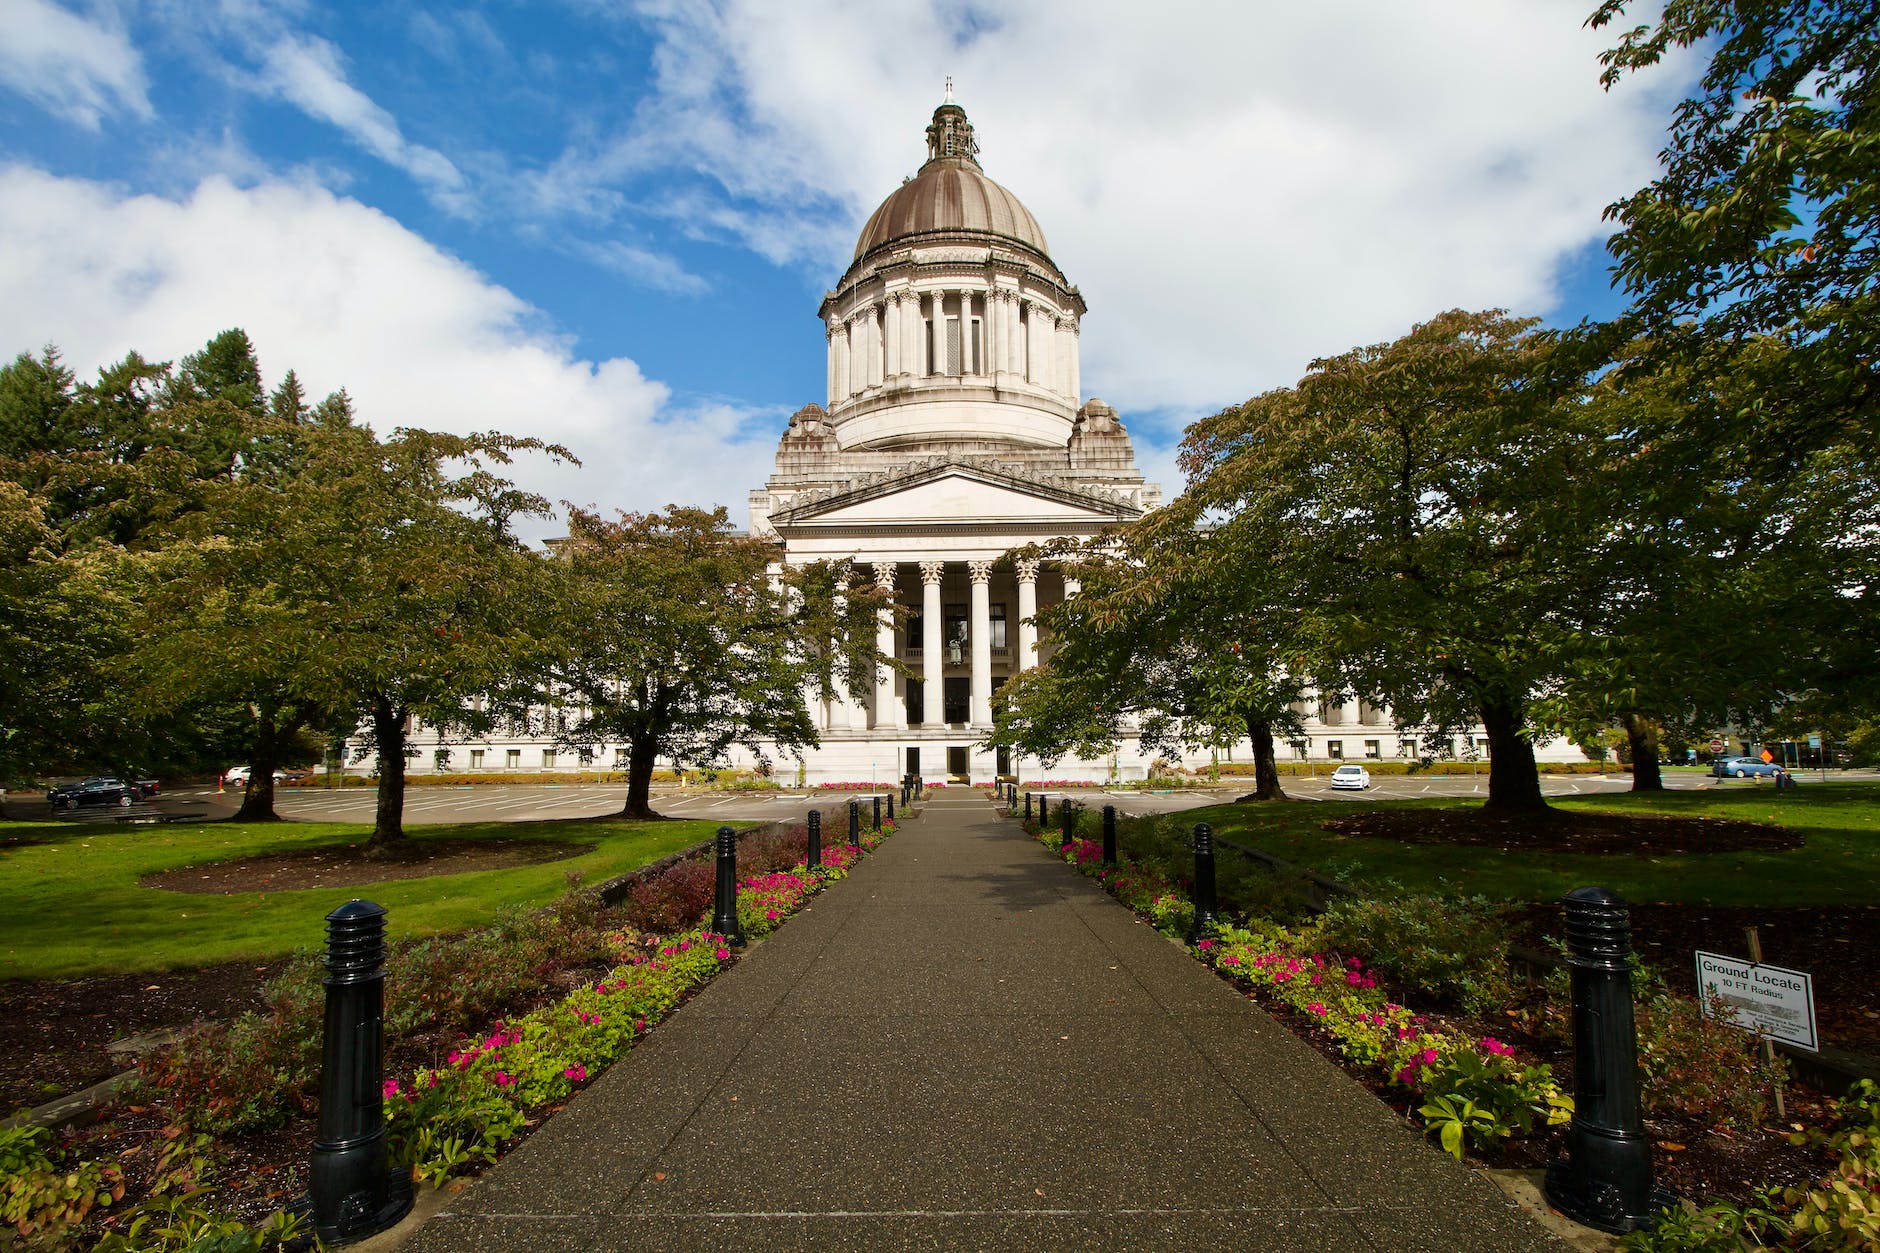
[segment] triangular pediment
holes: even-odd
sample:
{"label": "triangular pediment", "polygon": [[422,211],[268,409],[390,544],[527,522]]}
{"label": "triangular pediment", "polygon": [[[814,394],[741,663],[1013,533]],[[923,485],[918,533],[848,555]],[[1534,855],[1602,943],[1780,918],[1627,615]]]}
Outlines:
{"label": "triangular pediment", "polygon": [[1099,489],[1056,476],[1022,477],[994,466],[952,461],[908,468],[841,487],[805,494],[771,515],[773,525],[907,526],[911,524],[968,522],[1067,525],[1074,528],[1106,526],[1139,516],[1142,510],[1121,493]]}

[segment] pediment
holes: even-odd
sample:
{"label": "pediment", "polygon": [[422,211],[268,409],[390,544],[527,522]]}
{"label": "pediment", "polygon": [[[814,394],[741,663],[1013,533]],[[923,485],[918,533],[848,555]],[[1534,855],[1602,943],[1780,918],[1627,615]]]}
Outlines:
{"label": "pediment", "polygon": [[865,526],[977,523],[1067,526],[1072,529],[1106,526],[1139,516],[1142,511],[1120,493],[1096,489],[1054,476],[1039,476],[1036,481],[988,467],[950,462],[941,465],[918,468],[800,497],[771,516],[772,525]]}

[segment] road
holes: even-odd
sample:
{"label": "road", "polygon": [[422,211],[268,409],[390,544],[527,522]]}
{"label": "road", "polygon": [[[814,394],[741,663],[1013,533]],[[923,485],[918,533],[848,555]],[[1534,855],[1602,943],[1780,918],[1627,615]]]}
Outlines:
{"label": "road", "polygon": [[[518,786],[494,784],[409,788],[404,819],[412,825],[489,821],[532,821],[599,816],[618,811],[624,802],[625,785]],[[852,792],[794,789],[772,792],[654,790],[653,808],[669,817],[754,821],[799,819],[811,808],[820,808],[829,822],[839,821]],[[1284,787],[1296,799],[1333,803],[1441,797],[1487,796],[1488,774],[1377,776],[1366,791],[1331,791],[1327,775],[1286,777]],[[1251,788],[1251,780],[1236,780],[1228,787],[1160,792],[1077,788],[1078,800],[1093,807],[1112,803],[1125,815],[1178,812],[1229,800]],[[276,809],[285,817],[309,821],[371,822],[376,801],[372,788],[338,790],[278,788]],[[213,788],[184,788],[165,793],[158,807],[171,812],[205,812],[217,818],[232,814],[240,800],[236,793],[217,794]],[[1630,789],[1629,775],[1542,776],[1543,792],[1556,797],[1622,792]],[[1769,788],[1769,781],[1720,779],[1675,772],[1666,774],[1667,787],[1676,790]],[[1873,781],[1880,776],[1873,771],[1833,772],[1832,779]],[[1815,781],[1813,774],[1799,774],[1803,787]]]}

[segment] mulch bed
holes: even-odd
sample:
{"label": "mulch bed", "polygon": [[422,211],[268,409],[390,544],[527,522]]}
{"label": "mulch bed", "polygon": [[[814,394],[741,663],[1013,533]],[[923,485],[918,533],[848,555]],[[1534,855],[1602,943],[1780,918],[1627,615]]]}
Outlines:
{"label": "mulch bed", "polygon": [[1632,815],[1551,809],[1535,814],[1502,814],[1479,809],[1374,810],[1329,821],[1323,827],[1338,834],[1419,844],[1445,844],[1539,853],[1622,854],[1652,855],[1797,849],[1806,842],[1799,832],[1770,824],[1702,817]]}
{"label": "mulch bed", "polygon": [[592,850],[591,844],[498,839],[456,840],[428,839],[407,841],[387,852],[363,844],[277,853],[230,862],[183,867],[145,876],[140,882],[146,887],[186,893],[229,894],[353,886],[388,880],[422,878],[541,864],[576,857]]}

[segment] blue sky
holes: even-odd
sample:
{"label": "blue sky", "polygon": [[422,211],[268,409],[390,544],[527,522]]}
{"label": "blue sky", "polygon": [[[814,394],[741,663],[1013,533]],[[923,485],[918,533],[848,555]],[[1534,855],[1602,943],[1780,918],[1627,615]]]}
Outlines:
{"label": "blue sky", "polygon": [[1603,36],[1582,29],[1590,1],[1181,5],[1160,12],[1118,1],[737,0],[446,6],[0,1],[0,353],[57,344],[83,373],[132,349],[174,358],[232,324],[249,329],[271,382],[292,365],[316,393],[345,386],[374,425],[503,430],[566,442],[585,466],[521,466],[519,477],[550,495],[617,509],[742,501],[763,478],[788,412],[823,396],[823,341],[814,309],[846,265],[860,223],[923,157],[922,131],[949,75],[978,130],[984,168],[1030,207],[1089,306],[1082,354],[1085,391],[1118,405],[1153,476],[1178,489],[1171,453],[1185,421],[1297,378],[1311,358],[1393,337],[1441,309],[1503,307],[1565,323],[1611,311],[1600,208],[1648,180],[1685,64],[1606,94],[1597,84]]}

